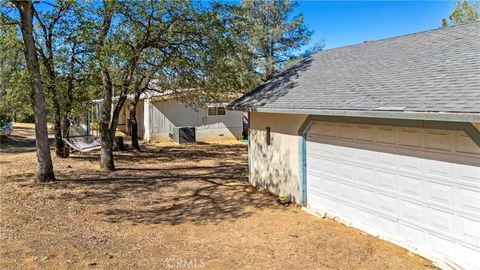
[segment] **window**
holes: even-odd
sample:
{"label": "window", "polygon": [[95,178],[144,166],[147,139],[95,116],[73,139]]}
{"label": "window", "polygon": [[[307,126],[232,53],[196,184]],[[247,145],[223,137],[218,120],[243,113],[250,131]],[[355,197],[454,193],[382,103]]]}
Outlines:
{"label": "window", "polygon": [[225,108],[223,107],[216,107],[212,108],[208,108],[208,114],[209,116],[224,115],[226,114]]}

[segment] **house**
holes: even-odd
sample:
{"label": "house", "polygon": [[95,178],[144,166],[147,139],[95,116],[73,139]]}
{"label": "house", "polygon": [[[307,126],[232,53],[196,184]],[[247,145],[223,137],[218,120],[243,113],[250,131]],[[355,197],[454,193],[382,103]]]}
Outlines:
{"label": "house", "polygon": [[466,269],[480,269],[480,22],[423,32],[318,52],[233,102],[228,109],[249,112],[249,179],[253,185],[262,187],[275,194],[290,196],[310,211],[336,218],[344,223],[388,240],[431,259],[456,264]]}
{"label": "house", "polygon": [[[186,130],[192,134],[187,134],[186,139],[190,141],[203,142],[210,142],[229,141],[242,139],[243,128],[246,116],[244,112],[226,111],[225,107],[229,103],[208,103],[204,106],[200,108],[190,106],[181,100],[178,94],[171,91],[157,92],[151,91],[142,94],[136,108],[136,115],[138,126],[138,136],[146,141],[159,142],[174,141],[178,142],[178,135],[182,136],[180,129]],[[119,116],[118,129],[129,135],[130,133],[128,122],[130,118],[129,113],[129,104],[133,100],[133,96],[129,96],[127,102],[123,107]],[[104,101],[100,99],[92,102],[97,105],[96,111],[98,111],[98,106]]]}

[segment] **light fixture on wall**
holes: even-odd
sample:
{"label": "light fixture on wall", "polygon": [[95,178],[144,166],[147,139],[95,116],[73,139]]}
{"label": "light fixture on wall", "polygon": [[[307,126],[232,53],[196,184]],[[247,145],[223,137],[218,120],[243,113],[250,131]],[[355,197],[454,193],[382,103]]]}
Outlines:
{"label": "light fixture on wall", "polygon": [[269,145],[271,144],[271,128],[269,127],[267,127],[265,128],[266,132],[266,144]]}

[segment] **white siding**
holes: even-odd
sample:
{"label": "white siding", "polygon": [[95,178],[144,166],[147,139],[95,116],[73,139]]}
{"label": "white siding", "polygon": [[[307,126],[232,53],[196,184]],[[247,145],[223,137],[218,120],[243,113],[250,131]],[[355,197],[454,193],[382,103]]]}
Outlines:
{"label": "white siding", "polygon": [[169,100],[165,101],[152,101],[151,118],[151,126],[152,128],[151,141],[168,141],[170,133],[172,133],[174,127],[196,127],[196,141],[202,141],[237,140],[241,138],[242,134],[244,112],[226,111],[226,115],[214,116],[208,116],[206,108],[196,109],[188,107],[184,104],[174,100]]}

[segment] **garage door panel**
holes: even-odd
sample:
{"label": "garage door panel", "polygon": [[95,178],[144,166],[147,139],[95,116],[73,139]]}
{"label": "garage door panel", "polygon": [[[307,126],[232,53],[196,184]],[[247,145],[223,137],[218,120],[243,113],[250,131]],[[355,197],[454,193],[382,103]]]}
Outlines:
{"label": "garage door panel", "polygon": [[344,162],[339,162],[338,165],[338,171],[336,172],[339,177],[347,180],[350,181],[354,180],[356,178],[355,175],[355,167],[353,164],[349,164]]}
{"label": "garage door panel", "polygon": [[460,209],[480,213],[480,189],[460,187],[458,190],[457,195],[459,206]]}
{"label": "garage door panel", "polygon": [[[324,176],[320,175],[322,174],[311,173],[311,178],[312,180],[308,187],[308,188],[311,192],[322,193],[328,193],[327,189],[328,190],[336,190],[336,182],[332,180],[328,180],[328,178]],[[333,187],[330,186],[333,185]],[[333,193],[334,194],[337,192]]]}
{"label": "garage door panel", "polygon": [[452,164],[448,162],[436,160],[429,159],[424,161],[425,174],[428,176],[442,179],[446,179],[445,178],[449,179],[453,178],[453,173]]}
{"label": "garage door panel", "polygon": [[400,181],[400,190],[403,194],[407,196],[411,196],[419,200],[423,199],[423,192],[422,179],[406,175],[399,175],[398,177]]}
{"label": "garage door panel", "polygon": [[475,258],[480,258],[480,190],[480,154],[480,148],[469,139],[463,132],[392,126],[336,123],[332,122],[326,124],[322,122],[311,127],[316,132],[307,136],[307,195],[308,207],[318,212],[323,212],[349,223],[353,226],[372,234],[390,238],[400,244],[439,258],[447,258],[464,267],[476,267],[480,269],[480,262],[470,258],[468,262],[460,252],[475,254]]}
{"label": "garage door panel", "polygon": [[342,124],[338,126],[338,136],[339,138],[350,139],[354,139],[355,134],[354,125],[352,124]]}
{"label": "garage door panel", "polygon": [[469,245],[458,244],[457,249],[457,261],[463,262],[462,265],[465,269],[471,269],[480,270],[480,248]]}
{"label": "garage door panel", "polygon": [[456,166],[455,167],[454,171],[455,177],[459,182],[463,182],[477,187],[480,187],[480,172],[479,168],[480,164],[479,162],[479,166],[472,166],[460,164]]}
{"label": "garage door panel", "polygon": [[[335,123],[329,123],[326,122],[322,123],[318,130],[319,134],[326,137],[331,137],[333,138],[337,136],[337,125],[333,124]],[[313,128],[312,132],[315,132],[315,129]]]}
{"label": "garage door panel", "polygon": [[355,133],[355,131],[352,133],[356,134],[356,139],[360,141],[369,142],[373,142],[374,140],[374,130],[373,126],[369,125],[358,125],[358,129]]}
{"label": "garage door panel", "polygon": [[408,156],[396,155],[397,163],[395,168],[401,172],[414,174],[418,175],[422,175],[423,173],[422,169],[424,168],[423,160],[419,158]]}
{"label": "garage door panel", "polygon": [[449,206],[453,205],[453,200],[454,186],[431,181],[427,181],[425,190],[427,191],[426,198],[431,201],[434,202],[441,203],[446,205]]}
{"label": "garage door panel", "polygon": [[331,197],[338,197],[340,192],[340,184],[337,180],[333,179],[328,176],[324,175],[325,176],[317,176],[318,178],[317,182],[310,185],[308,187],[312,193],[316,193],[318,195],[325,195]]}
{"label": "garage door panel", "polygon": [[414,248],[423,247],[424,247],[426,234],[421,228],[415,227],[405,223],[399,223],[401,234],[401,235],[405,241],[406,244]]}
{"label": "garage door panel", "polygon": [[310,172],[317,173],[323,172],[325,169],[325,162],[323,157],[321,156],[310,155],[308,158],[307,163],[309,164],[308,169]]}
{"label": "garage door panel", "polygon": [[453,151],[454,146],[455,134],[452,132],[447,131],[443,130],[425,130],[425,148],[428,149],[440,151],[444,152],[448,152]]}
{"label": "garage door panel", "polygon": [[356,172],[357,172],[357,176],[358,184],[360,185],[364,185],[371,186],[375,185],[376,181],[375,182],[376,177],[375,170],[366,167],[360,166],[358,166]]}
{"label": "garage door panel", "polygon": [[480,220],[473,219],[472,217],[464,216],[459,216],[457,225],[459,233],[460,236],[480,245]]}
{"label": "garage door panel", "polygon": [[454,258],[455,250],[455,242],[453,239],[445,237],[445,236],[432,233],[431,233],[427,235],[426,247],[434,253],[438,254],[437,257],[443,257],[450,260],[451,262]]}
{"label": "garage door panel", "polygon": [[357,211],[357,218],[359,225],[359,227],[363,227],[366,230],[373,230],[371,229],[375,228],[375,213],[367,210],[366,209],[358,208]]}
{"label": "garage door panel", "polygon": [[415,222],[419,223],[423,223],[424,219],[424,212],[423,205],[419,203],[412,202],[404,200],[403,199],[400,203],[400,216],[402,220]]}
{"label": "garage door panel", "polygon": [[374,177],[376,180],[376,184],[381,188],[392,191],[396,191],[398,190],[397,185],[398,187],[397,175],[394,173],[390,171],[377,170],[375,175],[374,173]]}
{"label": "garage door panel", "polygon": [[393,154],[382,152],[377,152],[369,151],[373,154],[374,152],[375,154],[376,159],[373,164],[376,164],[384,166],[388,168],[393,169],[396,167],[396,158]]}
{"label": "garage door panel", "polygon": [[442,233],[446,233],[447,235],[451,235],[455,233],[454,230],[454,214],[448,212],[428,207],[424,210],[426,210],[427,222],[427,226],[434,228],[441,231]]}
{"label": "garage door panel", "polygon": [[398,216],[398,202],[397,198],[389,194],[379,193],[378,192],[376,196],[377,200],[377,206],[380,211],[383,211],[391,215]]}
{"label": "garage door panel", "polygon": [[378,230],[382,232],[387,236],[391,238],[395,238],[395,236],[399,234],[399,231],[397,219],[393,219],[388,217],[382,216],[379,215],[377,220]]}
{"label": "garage door panel", "polygon": [[356,196],[355,197],[356,191],[355,187],[348,183],[339,183],[338,188],[339,186],[339,191],[338,195],[342,197],[341,198],[345,200],[354,201]]}
{"label": "garage door panel", "polygon": [[343,202],[339,203],[339,213],[338,217],[342,219],[344,221],[350,223],[354,222],[354,221],[356,217],[356,207],[350,204],[344,203],[346,202]]}
{"label": "garage door panel", "polygon": [[356,149],[356,151],[357,161],[363,163],[369,164],[373,164],[376,162],[377,156],[371,151],[366,150],[362,149]]}
{"label": "garage door panel", "polygon": [[405,146],[414,148],[418,148],[422,147],[422,139],[423,133],[421,129],[407,128],[399,128],[398,131],[398,145],[403,146]]}
{"label": "garage door panel", "polygon": [[395,145],[396,143],[396,133],[395,128],[391,127],[386,127],[380,126],[376,128],[375,137],[375,141],[381,144],[390,145]]}
{"label": "garage door panel", "polygon": [[337,162],[328,158],[325,158],[321,160],[323,168],[323,171],[321,171],[322,173],[334,176],[336,176],[336,175],[338,171],[337,166]]}
{"label": "garage door panel", "polygon": [[357,189],[358,193],[358,202],[363,205],[369,207],[373,208],[376,204],[375,196],[375,192],[372,190],[367,189],[363,188],[359,188]]}
{"label": "garage door panel", "polygon": [[321,202],[322,202],[322,206],[320,209],[324,212],[331,216],[335,217],[338,216],[338,202],[335,200],[331,199],[327,197],[322,197]]}

